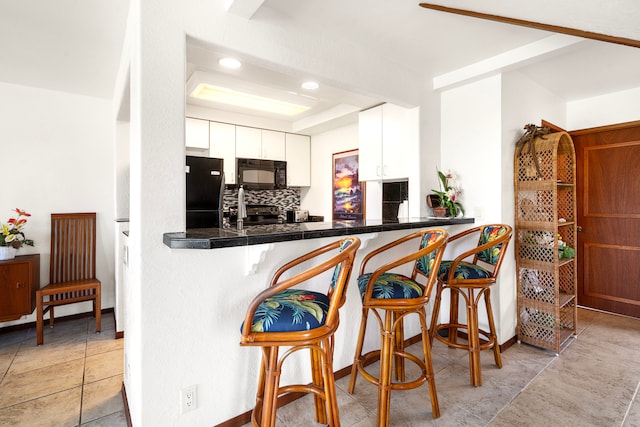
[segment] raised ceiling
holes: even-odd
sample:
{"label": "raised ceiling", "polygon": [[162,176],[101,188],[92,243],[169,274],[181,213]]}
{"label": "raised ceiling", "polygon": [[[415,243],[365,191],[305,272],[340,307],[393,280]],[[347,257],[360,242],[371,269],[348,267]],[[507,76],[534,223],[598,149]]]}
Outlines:
{"label": "raised ceiling", "polygon": [[[551,34],[543,31],[423,9],[416,0],[325,0],[321,2],[293,0],[234,0],[229,13],[236,13],[255,23],[267,23],[292,34],[301,31],[317,34],[318,44],[328,39],[338,42],[343,51],[373,56],[430,85],[433,79],[478,62],[548,38]],[[129,0],[57,0],[31,0],[27,2],[0,0],[0,81],[97,97],[112,98],[124,37]],[[519,70],[565,99],[572,100],[640,86],[640,49],[588,40],[517,65]],[[592,31],[622,37],[640,39],[640,4],[633,0],[619,0],[605,4],[594,0],[575,0],[559,3],[555,0],[525,1],[484,0],[481,4],[472,0],[438,1],[442,5]],[[396,101],[376,92],[376,87],[358,87],[293,69],[289,69],[244,55],[245,67],[233,77],[274,88],[300,92],[299,84],[302,80],[317,79],[321,85],[320,91],[305,95],[317,97],[317,105],[304,120],[333,111],[347,112],[385,101]],[[193,70],[221,73],[214,61],[217,55],[235,54],[223,47],[191,42],[187,52],[187,78]],[[325,57],[317,57],[316,61],[330,61]],[[311,46],[308,55],[315,55]]]}

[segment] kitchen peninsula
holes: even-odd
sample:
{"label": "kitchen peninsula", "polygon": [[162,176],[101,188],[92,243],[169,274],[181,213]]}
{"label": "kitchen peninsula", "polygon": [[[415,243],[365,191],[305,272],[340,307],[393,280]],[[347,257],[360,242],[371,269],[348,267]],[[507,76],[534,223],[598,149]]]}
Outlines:
{"label": "kitchen peninsula", "polygon": [[234,228],[211,228],[189,229],[185,232],[164,233],[163,242],[172,249],[211,249],[236,246],[242,246],[327,237],[332,237],[389,231],[414,229],[459,224],[470,224],[474,223],[474,218],[443,218],[428,217],[424,218],[415,218],[399,219],[395,221],[372,220],[350,221],[317,222],[259,225],[246,227],[240,231]]}
{"label": "kitchen peninsula", "polygon": [[[240,347],[240,327],[250,301],[269,284],[275,271],[288,261],[344,236],[356,235],[362,242],[356,256],[353,272],[348,286],[346,302],[340,310],[340,326],[335,336],[334,370],[339,371],[352,364],[362,307],[356,279],[363,257],[371,251],[416,229],[423,228],[444,228],[452,235],[474,225],[474,218],[440,218],[426,217],[386,221],[378,220],[287,223],[246,226],[242,231],[235,228],[213,228],[189,229],[185,232],[168,232],[163,235],[163,251],[170,252],[166,262],[158,267],[175,280],[175,295],[170,302],[163,302],[168,313],[188,313],[190,334],[185,333],[186,323],[176,323],[165,333],[175,335],[191,358],[184,371],[180,386],[196,385],[202,408],[211,408],[212,417],[207,420],[208,425],[216,425],[238,417],[242,419],[254,406],[260,366],[260,349]],[[282,383],[305,383],[311,380],[307,352],[298,352],[287,359],[287,369],[283,374]],[[304,284],[306,288],[325,292],[331,271]],[[416,336],[420,332],[418,319],[409,318],[405,326],[406,337]],[[380,347],[377,334],[372,334],[365,339],[365,351]],[[184,416],[198,415],[196,410]]]}

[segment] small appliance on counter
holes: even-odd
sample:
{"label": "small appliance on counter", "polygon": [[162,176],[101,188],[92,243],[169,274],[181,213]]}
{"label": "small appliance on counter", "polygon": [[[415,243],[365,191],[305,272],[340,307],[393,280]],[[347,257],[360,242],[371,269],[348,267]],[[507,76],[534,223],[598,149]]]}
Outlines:
{"label": "small appliance on counter", "polygon": [[309,221],[309,214],[308,210],[301,210],[298,209],[294,210],[290,210],[286,211],[287,223],[296,223],[305,222]]}
{"label": "small appliance on counter", "polygon": [[223,227],[223,202],[224,186],[223,159],[192,156],[186,156],[186,228],[200,228]]}

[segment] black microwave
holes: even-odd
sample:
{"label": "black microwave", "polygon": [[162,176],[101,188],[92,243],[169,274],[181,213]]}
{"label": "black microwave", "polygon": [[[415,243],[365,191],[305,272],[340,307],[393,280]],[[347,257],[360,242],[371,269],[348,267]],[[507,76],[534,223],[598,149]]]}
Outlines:
{"label": "black microwave", "polygon": [[264,190],[283,189],[287,188],[286,169],[286,161],[281,161],[257,159],[237,158],[237,186],[242,185],[245,189],[252,190]]}

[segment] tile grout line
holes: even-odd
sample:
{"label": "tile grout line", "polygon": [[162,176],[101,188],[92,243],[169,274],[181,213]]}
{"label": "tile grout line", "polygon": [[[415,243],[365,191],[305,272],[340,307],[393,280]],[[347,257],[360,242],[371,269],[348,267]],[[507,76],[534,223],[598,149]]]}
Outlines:
{"label": "tile grout line", "polygon": [[640,388],[640,381],[639,381],[634,393],[628,405],[621,423],[621,427],[622,427],[629,416],[632,407],[635,400],[638,395]]}
{"label": "tile grout line", "polygon": [[6,371],[5,371],[0,379],[0,391],[4,385],[4,381],[6,378],[13,365],[21,347],[22,347],[23,341],[20,341],[20,342],[17,348],[13,354],[11,361],[8,365]]}
{"label": "tile grout line", "polygon": [[561,356],[556,355],[548,361],[533,378],[500,409],[489,421],[486,425],[490,425],[492,421],[496,419],[500,413],[501,413],[512,404],[514,400],[524,392],[543,372]]}
{"label": "tile grout line", "polygon": [[82,415],[84,396],[84,391],[86,371],[86,363],[88,347],[88,323],[87,325],[87,329],[85,332],[85,345],[83,361],[82,383],[81,386],[80,401],[78,419],[78,426],[82,426]]}

